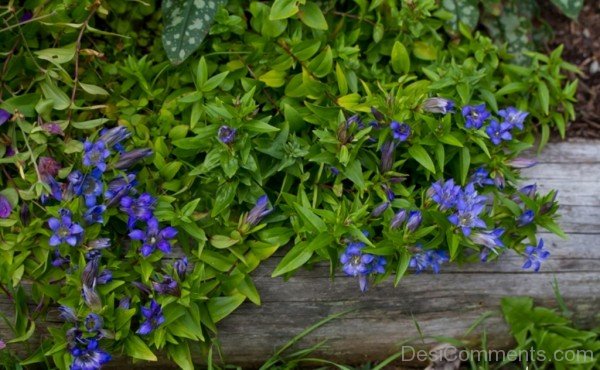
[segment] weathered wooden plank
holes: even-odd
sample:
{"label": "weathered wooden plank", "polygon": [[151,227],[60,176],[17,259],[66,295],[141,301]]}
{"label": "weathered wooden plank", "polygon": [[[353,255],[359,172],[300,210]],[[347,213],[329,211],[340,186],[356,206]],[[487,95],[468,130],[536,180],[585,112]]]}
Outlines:
{"label": "weathered wooden plank", "polygon": [[[314,355],[346,363],[363,363],[370,360],[380,360],[400,349],[402,340],[418,337],[415,320],[425,335],[439,335],[461,337],[474,320],[486,311],[497,311],[501,297],[508,295],[530,295],[542,304],[554,304],[552,281],[555,276],[567,305],[574,311],[576,320],[585,324],[600,324],[597,309],[600,299],[600,142],[568,142],[549,145],[540,160],[540,165],[524,171],[525,183],[537,182],[541,190],[558,189],[562,216],[560,223],[570,237],[566,241],[547,233],[541,233],[552,255],[538,274],[521,270],[523,258],[513,253],[507,253],[499,261],[482,264],[447,265],[440,275],[424,274],[406,276],[395,289],[390,280],[373,287],[366,293],[359,292],[357,281],[338,272],[332,281],[327,265],[319,265],[310,270],[301,270],[286,282],[269,277],[280,257],[271,259],[257,269],[253,276],[263,302],[260,307],[246,302],[236,312],[219,324],[218,336],[225,362],[234,364],[257,365],[270,356],[276,349],[313,323],[330,315],[348,309],[356,310],[318,329],[298,345],[306,347],[327,339],[326,345]],[[510,337],[500,317],[492,317],[485,324],[491,348],[501,348],[510,345]],[[0,297],[0,311],[5,312],[11,309],[4,297]],[[139,368],[166,368],[164,361],[153,365],[143,364]],[[122,368],[125,359],[112,361],[112,368]],[[0,333],[6,333],[6,325],[0,320]],[[469,339],[476,341],[480,332],[476,331]],[[57,318],[52,313],[48,318],[51,323]]]}

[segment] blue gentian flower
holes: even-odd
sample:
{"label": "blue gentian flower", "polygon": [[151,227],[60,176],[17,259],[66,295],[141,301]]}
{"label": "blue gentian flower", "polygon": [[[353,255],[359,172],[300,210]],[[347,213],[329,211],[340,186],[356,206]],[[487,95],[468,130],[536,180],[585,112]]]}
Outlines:
{"label": "blue gentian flower", "polygon": [[498,115],[503,118],[505,122],[509,124],[511,128],[516,127],[521,130],[524,128],[523,124],[525,120],[529,113],[521,111],[513,107],[509,107],[505,109],[499,110]]}
{"label": "blue gentian flower", "polygon": [[519,191],[530,198],[534,198],[536,194],[537,188],[537,184],[533,183],[535,184],[532,184],[522,187]]}
{"label": "blue gentian flower", "polygon": [[346,248],[345,252],[340,257],[340,262],[343,264],[342,269],[348,276],[359,277],[359,285],[362,292],[366,291],[368,286],[367,276],[372,273],[384,273],[386,262],[385,258],[366,253],[362,253],[362,248],[364,248],[365,244],[361,242],[350,242]]}
{"label": "blue gentian flower", "polygon": [[222,143],[227,144],[231,144],[235,139],[237,130],[236,129],[226,125],[223,125],[219,128],[218,133],[218,138]]}
{"label": "blue gentian flower", "polygon": [[414,232],[420,225],[422,221],[422,214],[420,210],[413,210],[415,211],[410,211],[407,222],[406,223],[406,227],[409,232]]}
{"label": "blue gentian flower", "polygon": [[146,148],[142,149],[134,149],[128,152],[121,153],[117,161],[114,166],[114,168],[121,170],[127,169],[133,166],[138,162],[143,159],[153,154],[153,150]]}
{"label": "blue gentian flower", "polygon": [[381,121],[382,121],[386,118],[385,117],[376,107],[371,107],[371,112],[376,120]]}
{"label": "blue gentian flower", "polygon": [[535,272],[539,271],[542,262],[550,256],[550,252],[544,249],[544,243],[542,239],[540,239],[537,247],[532,246],[530,245],[526,246],[525,250],[525,254],[526,260],[522,268],[525,269],[533,268]]}
{"label": "blue gentian flower", "polygon": [[329,168],[332,175],[337,176],[339,175],[340,171],[336,167],[332,166],[329,167],[331,168]]}
{"label": "blue gentian flower", "polygon": [[73,357],[73,361],[70,367],[70,370],[99,370],[103,365],[111,360],[111,355],[99,348],[98,339],[91,338],[86,340],[87,344],[84,349],[80,346],[76,346],[70,350],[71,354]]}
{"label": "blue gentian flower", "polygon": [[395,198],[396,196],[392,189],[386,184],[382,184],[381,186],[389,202],[392,202]]}
{"label": "blue gentian flower", "polygon": [[58,249],[54,249],[54,257],[51,262],[52,265],[57,268],[65,268],[70,266],[70,256],[63,257],[60,253]]}
{"label": "blue gentian flower", "polygon": [[131,132],[127,128],[123,126],[117,126],[110,129],[105,129],[101,130],[99,140],[105,143],[106,147],[109,148],[113,147],[131,136]]}
{"label": "blue gentian flower", "polygon": [[439,210],[444,211],[449,209],[455,206],[461,193],[461,189],[460,185],[455,185],[454,180],[450,179],[445,182],[440,180],[432,184],[430,190],[431,194],[431,198],[439,205]]}
{"label": "blue gentian flower", "polygon": [[64,136],[64,132],[62,128],[58,123],[54,122],[47,122],[49,123],[45,123],[40,126],[42,130],[51,135],[55,135]]}
{"label": "blue gentian flower", "polygon": [[95,313],[89,313],[86,317],[84,321],[84,325],[87,331],[90,332],[96,332],[103,328],[103,321],[102,317]]}
{"label": "blue gentian flower", "polygon": [[126,178],[121,176],[117,177],[108,184],[107,189],[104,195],[107,207],[113,206],[119,203],[124,196],[129,195],[130,191],[137,186],[136,176],[133,174],[127,174]]}
{"label": "blue gentian flower", "polygon": [[538,164],[537,160],[529,158],[519,157],[517,157],[507,162],[507,165],[514,168],[521,169],[530,168]]}
{"label": "blue gentian flower", "polygon": [[392,134],[394,139],[400,142],[406,141],[410,135],[411,133],[411,127],[404,123],[400,123],[396,121],[392,121],[390,125],[391,131],[392,129]]}
{"label": "blue gentian flower", "polygon": [[470,183],[465,186],[464,190],[460,194],[457,200],[457,208],[464,210],[468,208],[472,208],[476,205],[484,205],[487,201],[487,197],[482,195],[478,195],[478,192],[476,191],[473,183]]}
{"label": "blue gentian flower", "polygon": [[59,317],[66,322],[75,323],[78,321],[77,315],[76,315],[74,310],[70,307],[62,305],[58,308],[59,312]]}
{"label": "blue gentian flower", "polygon": [[86,211],[84,215],[84,219],[88,225],[90,225],[96,223],[103,223],[104,221],[103,216],[106,209],[106,206],[102,205],[97,205],[90,208]]}
{"label": "blue gentian flower", "polygon": [[422,105],[423,110],[432,113],[437,113],[446,114],[451,112],[454,108],[454,102],[451,100],[438,97],[433,97],[435,98],[430,98],[426,100]]}
{"label": "blue gentian flower", "polygon": [[494,185],[494,181],[489,176],[489,171],[482,167],[479,167],[472,175],[470,179],[470,182],[477,186],[481,187],[483,186],[490,185]]}
{"label": "blue gentian flower", "polygon": [[54,159],[50,157],[40,157],[38,160],[38,171],[41,177],[42,181],[48,183],[58,175],[60,168],[61,170],[61,165]]}
{"label": "blue gentian flower", "polygon": [[88,242],[87,244],[88,248],[93,250],[96,249],[104,249],[110,247],[111,243],[110,244],[110,239],[106,238],[100,238]]}
{"label": "blue gentian flower", "polygon": [[123,297],[119,300],[118,307],[118,308],[127,310],[130,308],[131,302],[131,298],[129,297]]}
{"label": "blue gentian flower", "polygon": [[486,204],[477,203],[470,206],[462,205],[460,201],[457,204],[458,211],[447,218],[452,224],[457,226],[461,228],[461,230],[465,236],[469,236],[472,228],[485,228],[486,226],[485,222],[479,218],[479,215],[484,208]]}
{"label": "blue gentian flower", "polygon": [[82,296],[86,305],[94,309],[100,309],[102,306],[102,302],[95,288],[95,285],[89,286],[87,284],[83,284],[82,289]]}
{"label": "blue gentian flower", "polygon": [[485,104],[479,104],[481,105],[470,106],[466,106],[462,108],[462,114],[466,120],[465,128],[479,129],[483,126],[484,121],[490,117],[490,112],[486,108]]}
{"label": "blue gentian flower", "polygon": [[266,215],[270,214],[273,210],[268,208],[269,201],[267,196],[263,194],[257,201],[255,205],[246,216],[244,223],[251,227],[255,226],[260,223],[260,222]]}
{"label": "blue gentian flower", "polygon": [[187,257],[184,257],[179,259],[174,262],[173,267],[176,273],[180,280],[184,279],[186,274],[188,265],[188,261]]}
{"label": "blue gentian flower", "polygon": [[49,246],[57,246],[63,243],[73,246],[77,245],[79,238],[83,235],[84,229],[80,225],[72,222],[72,217],[71,212],[65,209],[61,209],[60,212],[61,216],[60,219],[54,217],[49,219],[48,224],[53,233],[49,241]]}
{"label": "blue gentian flower", "polygon": [[99,285],[103,285],[108,283],[112,281],[113,279],[113,275],[111,270],[105,269],[97,276],[96,283]]}
{"label": "blue gentian flower", "polygon": [[10,119],[12,115],[7,111],[3,109],[0,109],[0,126],[2,125]]}
{"label": "blue gentian flower", "polygon": [[9,201],[5,196],[1,195],[0,196],[0,218],[1,218],[5,219],[9,217],[12,212],[12,206]]}
{"label": "blue gentian flower", "polygon": [[162,295],[167,295],[180,296],[180,290],[177,281],[172,277],[166,274],[161,282],[152,282],[153,288],[156,293]]}
{"label": "blue gentian flower", "polygon": [[389,171],[392,169],[394,162],[394,156],[396,145],[393,141],[387,141],[382,145],[381,150],[381,172],[384,173]]}
{"label": "blue gentian flower", "polygon": [[177,234],[177,230],[172,227],[166,227],[161,230],[159,227],[159,223],[156,218],[152,218],[147,221],[147,228],[145,231],[138,229],[133,230],[129,233],[129,237],[134,240],[139,240],[143,242],[141,250],[141,254],[146,257],[153,253],[157,249],[166,254],[171,253],[171,244],[170,240],[174,238]]}
{"label": "blue gentian flower", "polygon": [[482,262],[487,261],[488,255],[490,251],[494,253],[498,254],[497,248],[503,248],[504,245],[500,238],[505,230],[501,228],[496,229],[489,232],[475,232],[470,235],[470,239],[476,244],[484,246],[480,254],[480,258]]}
{"label": "blue gentian flower", "polygon": [[449,259],[446,252],[441,250],[431,250],[423,251],[420,245],[415,248],[416,250],[409,262],[409,266],[415,270],[415,273],[419,273],[425,270],[430,266],[432,270],[437,275],[440,271],[440,265],[445,262],[449,261]]}
{"label": "blue gentian flower", "polygon": [[82,162],[84,166],[96,168],[102,172],[106,171],[107,166],[105,160],[110,156],[110,152],[107,148],[105,143],[100,140],[93,143],[87,140],[84,143],[84,156]]}
{"label": "blue gentian flower", "polygon": [[498,121],[491,119],[490,123],[486,129],[486,132],[494,145],[499,145],[503,140],[506,141],[513,139],[510,131],[511,128],[509,124],[505,123],[498,123]]}
{"label": "blue gentian flower", "polygon": [[147,193],[142,193],[135,199],[130,196],[123,196],[120,201],[121,210],[129,215],[128,226],[131,229],[137,221],[147,222],[153,217],[153,213],[156,203],[156,199]]}
{"label": "blue gentian flower", "polygon": [[370,217],[374,217],[375,218],[381,216],[390,205],[390,203],[388,202],[382,202],[371,212]]}
{"label": "blue gentian flower", "polygon": [[161,325],[165,322],[165,318],[162,312],[162,308],[156,300],[152,299],[150,303],[149,307],[141,307],[141,311],[143,316],[145,320],[140,327],[135,333],[142,335],[146,335],[150,333]]}
{"label": "blue gentian flower", "polygon": [[518,226],[524,226],[528,225],[532,223],[535,217],[535,214],[533,210],[525,210],[520,216],[517,222]]}
{"label": "blue gentian flower", "polygon": [[390,228],[392,229],[396,229],[402,226],[407,217],[407,212],[405,209],[401,209],[395,214],[390,223]]}

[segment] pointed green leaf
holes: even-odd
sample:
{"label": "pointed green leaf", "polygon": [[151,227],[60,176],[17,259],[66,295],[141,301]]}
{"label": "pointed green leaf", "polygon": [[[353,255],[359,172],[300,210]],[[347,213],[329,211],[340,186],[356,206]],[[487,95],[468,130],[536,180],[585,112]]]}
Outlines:
{"label": "pointed green leaf", "polygon": [[428,170],[433,173],[435,173],[435,167],[433,162],[430,156],[422,146],[417,144],[410,147],[408,150],[409,155]]}

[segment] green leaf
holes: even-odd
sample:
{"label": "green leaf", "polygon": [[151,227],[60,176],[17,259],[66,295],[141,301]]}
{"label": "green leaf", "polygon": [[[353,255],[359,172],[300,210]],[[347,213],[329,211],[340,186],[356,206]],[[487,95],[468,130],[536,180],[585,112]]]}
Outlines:
{"label": "green leaf", "polygon": [[51,48],[35,51],[34,54],[39,58],[50,62],[56,65],[64,64],[69,62],[74,59],[75,53],[75,43],[70,44],[61,48]]}
{"label": "green leaf", "polygon": [[298,14],[301,21],[308,26],[315,29],[324,30],[328,30],[328,25],[324,16],[321,10],[317,4],[309,0],[300,10]]}
{"label": "green leaf", "polygon": [[354,160],[342,171],[345,177],[351,180],[361,191],[365,189],[366,185],[364,181],[361,164],[359,160]]}
{"label": "green leaf", "polygon": [[396,271],[396,275],[394,279],[394,286],[396,287],[399,283],[401,279],[405,274],[408,268],[411,257],[410,253],[408,251],[404,250],[403,249],[400,256],[400,260],[397,265]]}
{"label": "green leaf", "polygon": [[525,83],[519,82],[511,82],[502,87],[501,89],[497,91],[495,95],[498,97],[511,94],[518,92],[522,92],[527,90],[527,86]]}
{"label": "green leaf", "polygon": [[45,82],[42,82],[40,85],[44,96],[52,101],[54,109],[59,110],[64,110],[70,107],[70,99],[65,92],[58,88],[54,82],[47,77]]}
{"label": "green leaf", "polygon": [[261,82],[265,83],[267,86],[276,88],[284,85],[285,83],[286,72],[277,70],[270,70],[262,75],[258,78]]}
{"label": "green leaf", "polygon": [[223,319],[233,312],[236,308],[240,306],[246,298],[244,295],[237,293],[231,296],[219,297],[213,297],[208,300],[207,305],[210,316],[215,324],[216,323]]}
{"label": "green leaf", "polygon": [[181,342],[175,345],[169,345],[168,350],[169,355],[181,369],[186,370],[194,370],[194,365],[192,359],[190,350],[188,342]]}
{"label": "green leaf", "polygon": [[582,8],[585,0],[551,0],[551,2],[561,10],[563,14],[572,19],[575,20],[577,19]]}
{"label": "green leaf", "polygon": [[410,58],[406,48],[400,41],[396,41],[392,49],[391,57],[391,61],[392,69],[397,73],[408,73],[410,69]]}
{"label": "green leaf", "polygon": [[74,122],[70,125],[78,129],[90,129],[104,125],[106,122],[110,121],[109,119],[105,118],[98,118],[100,119],[95,119],[87,121],[81,122]]}
{"label": "green leaf", "polygon": [[310,241],[304,241],[297,244],[292,248],[280,262],[272,273],[272,277],[276,277],[297,269],[307,262],[315,251],[324,248],[333,242],[333,237],[331,233],[327,232],[323,232],[309,242]]}
{"label": "green leaf", "polygon": [[415,56],[419,59],[423,60],[430,61],[436,60],[437,56],[437,51],[436,47],[430,44],[420,41],[416,41],[413,46],[413,52]]}
{"label": "green leaf", "polygon": [[210,242],[215,248],[220,249],[225,249],[230,247],[238,243],[239,241],[223,235],[215,235],[210,238]]}
{"label": "green leaf", "polygon": [[212,218],[218,215],[227,208],[232,202],[235,196],[237,189],[238,184],[237,181],[233,181],[226,183],[220,187],[217,193],[215,201],[211,214]]}
{"label": "green leaf", "polygon": [[421,145],[417,144],[409,147],[408,151],[409,155],[424,167],[431,172],[435,174],[435,166],[430,156]]}
{"label": "green leaf", "polygon": [[136,335],[131,335],[126,338],[125,343],[125,351],[128,356],[138,359],[149,361],[157,361],[157,358],[143,340]]}
{"label": "green leaf", "polygon": [[544,82],[540,81],[538,84],[538,89],[539,99],[540,105],[544,114],[547,115],[549,114],[550,98],[550,96],[549,91],[547,86]]}
{"label": "green leaf", "polygon": [[305,224],[312,226],[312,229],[316,231],[323,232],[327,231],[327,226],[323,220],[308,208],[303,206],[298,203],[294,203],[294,207],[298,213],[298,214],[305,222]]}
{"label": "green leaf", "polygon": [[332,71],[333,67],[333,56],[331,48],[327,46],[324,51],[323,51],[309,63],[308,68],[315,76],[320,77],[324,77]]}
{"label": "green leaf", "polygon": [[164,20],[164,27],[162,35],[163,46],[168,57],[172,63],[177,64],[182,62],[198,48],[209,31],[217,11],[219,7],[226,4],[228,0],[166,0],[162,2],[162,9]]}
{"label": "green leaf", "polygon": [[81,86],[82,90],[88,93],[94,95],[98,95],[107,96],[110,94],[105,89],[99,86],[94,85],[81,82],[79,82],[80,87]]}
{"label": "green leaf", "polygon": [[470,152],[468,148],[464,147],[460,150],[459,154],[460,160],[460,173],[461,185],[465,185],[469,170],[470,164]]}
{"label": "green leaf", "polygon": [[280,20],[289,18],[298,13],[299,9],[297,5],[297,0],[275,0],[271,8],[269,16],[269,20]]}

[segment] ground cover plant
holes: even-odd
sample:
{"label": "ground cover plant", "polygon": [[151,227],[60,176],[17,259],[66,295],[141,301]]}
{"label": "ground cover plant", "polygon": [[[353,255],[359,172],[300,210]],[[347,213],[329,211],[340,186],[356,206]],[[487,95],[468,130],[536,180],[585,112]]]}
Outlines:
{"label": "ground cover plant", "polygon": [[[479,32],[461,24],[458,33],[446,31],[451,17],[432,0],[299,2],[162,2],[162,13],[156,3],[111,1],[32,1],[1,6],[0,163],[0,288],[14,306],[14,314],[2,315],[14,336],[2,339],[4,345],[33,344],[21,364],[43,363],[60,368],[95,369],[119,355],[152,362],[161,351],[182,368],[192,368],[191,348],[207,357],[218,323],[246,300],[261,304],[250,273],[277,250],[287,251],[272,276],[287,276],[306,265],[329,260],[332,275],[340,269],[357,280],[357,290],[390,277],[398,285],[406,272],[439,271],[443,263],[487,263],[508,249],[523,255],[523,268],[538,271],[550,253],[536,236],[538,226],[562,235],[556,223],[556,193],[540,194],[535,184],[519,185],[519,170],[536,164],[523,151],[545,146],[552,128],[563,134],[568,121],[574,117],[573,100],[577,84],[563,75],[576,69],[562,60],[560,47],[549,56],[529,51],[526,65],[512,63],[516,58]],[[62,323],[46,328],[53,319]]]}

